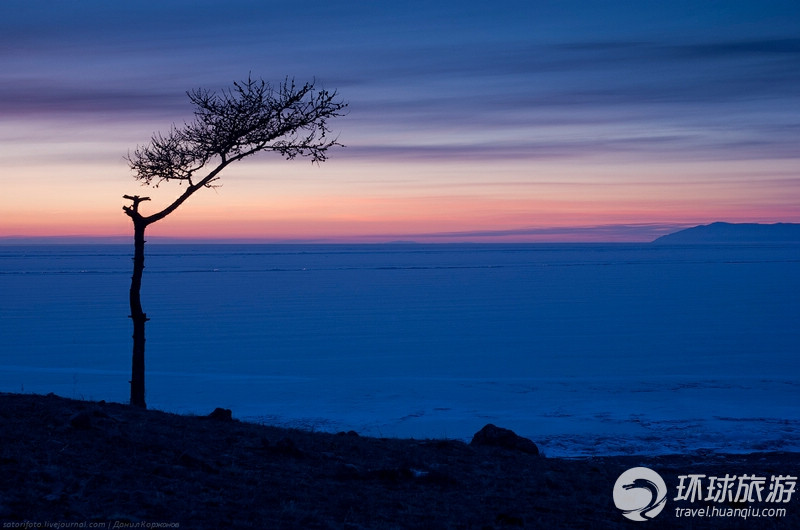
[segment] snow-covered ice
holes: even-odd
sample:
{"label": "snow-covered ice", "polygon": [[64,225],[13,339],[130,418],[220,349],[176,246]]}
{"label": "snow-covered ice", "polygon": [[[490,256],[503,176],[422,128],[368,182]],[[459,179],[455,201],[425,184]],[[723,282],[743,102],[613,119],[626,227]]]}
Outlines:
{"label": "snow-covered ice", "polygon": [[[147,316],[147,397],[150,408],[204,414],[216,407],[232,408],[237,418],[332,431],[353,429],[368,435],[467,438],[488,422],[507,427],[536,441],[548,456],[566,455],[684,452],[701,449],[725,451],[800,450],[800,246],[762,245],[673,246],[640,244],[446,245],[190,245],[148,244],[142,295]],[[0,391],[54,393],[70,397],[127,402],[131,344],[127,302],[132,248],[127,245],[0,246]]]}

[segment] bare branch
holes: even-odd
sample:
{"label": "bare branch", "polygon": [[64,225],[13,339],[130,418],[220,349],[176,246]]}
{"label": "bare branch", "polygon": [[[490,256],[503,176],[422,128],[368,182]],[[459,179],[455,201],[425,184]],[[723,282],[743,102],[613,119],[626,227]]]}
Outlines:
{"label": "bare branch", "polygon": [[[347,104],[339,100],[336,91],[315,90],[314,82],[297,85],[294,80],[287,79],[276,87],[260,79],[256,81],[249,76],[246,81],[234,82],[231,87],[218,92],[201,89],[190,90],[187,95],[195,107],[193,121],[180,127],[173,126],[167,134],[154,133],[149,145],[138,147],[126,157],[135,178],[145,184],[157,187],[164,182],[176,181],[189,184],[187,189],[174,203],[159,213],[146,218],[150,222],[163,218],[199,188],[218,186],[211,184],[219,179],[221,170],[231,163],[262,151],[274,151],[289,160],[299,157],[310,158],[315,164],[326,160],[328,148],[342,145],[335,139],[329,139],[328,120],[345,114]],[[133,204],[131,211],[138,213],[138,203]]]}

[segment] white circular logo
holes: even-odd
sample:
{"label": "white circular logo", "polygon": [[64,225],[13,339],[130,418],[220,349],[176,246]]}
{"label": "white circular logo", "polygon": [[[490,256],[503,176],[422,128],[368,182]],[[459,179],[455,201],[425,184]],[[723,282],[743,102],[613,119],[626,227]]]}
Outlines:
{"label": "white circular logo", "polygon": [[659,474],[649,468],[641,467],[634,467],[621,474],[614,485],[613,494],[614,503],[626,518],[636,521],[646,521],[652,519],[662,511],[666,503],[667,490],[665,482]]}

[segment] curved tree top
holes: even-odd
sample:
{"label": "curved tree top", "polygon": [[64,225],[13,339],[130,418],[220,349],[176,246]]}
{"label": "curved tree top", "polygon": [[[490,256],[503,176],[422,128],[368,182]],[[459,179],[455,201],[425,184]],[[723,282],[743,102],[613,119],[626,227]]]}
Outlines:
{"label": "curved tree top", "polygon": [[135,202],[132,206],[123,208],[128,215],[150,222],[156,221],[171,212],[192,193],[202,187],[212,187],[224,166],[261,151],[275,151],[287,159],[306,157],[317,163],[326,160],[328,148],[338,145],[336,138],[331,138],[328,119],[343,115],[347,104],[339,100],[336,91],[316,90],[314,81],[300,85],[287,79],[276,87],[260,79],[249,78],[221,91],[196,89],[186,93],[194,106],[194,120],[179,127],[174,125],[167,134],[155,133],[149,145],[138,147],[126,157],[135,178],[147,185],[157,186],[163,182],[176,181],[188,184],[188,188],[178,200],[163,211],[146,218],[138,214],[138,203],[148,198],[125,196]]}

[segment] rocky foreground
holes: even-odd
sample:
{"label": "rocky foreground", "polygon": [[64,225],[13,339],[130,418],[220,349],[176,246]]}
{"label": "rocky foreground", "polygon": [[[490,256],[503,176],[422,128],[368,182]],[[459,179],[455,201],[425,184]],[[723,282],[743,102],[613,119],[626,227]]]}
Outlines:
{"label": "rocky foreground", "polygon": [[[470,444],[451,440],[410,440],[365,438],[353,432],[334,434],[290,430],[235,421],[227,411],[218,410],[207,417],[184,416],[136,409],[120,404],[77,401],[51,396],[0,394],[0,528],[287,528],[393,529],[398,528],[615,528],[640,524],[627,521],[613,503],[612,492],[618,476],[629,468],[643,466],[657,471],[665,480],[670,494],[663,512],[643,526],[650,528],[800,528],[800,492],[785,503],[715,501],[675,502],[680,474],[723,475],[799,475],[798,454],[633,456],[580,459],[552,459],[538,454],[535,444],[501,429],[486,428]],[[690,509],[715,508],[729,516],[677,517],[676,508]],[[764,508],[784,508],[785,513],[763,518]]]}

